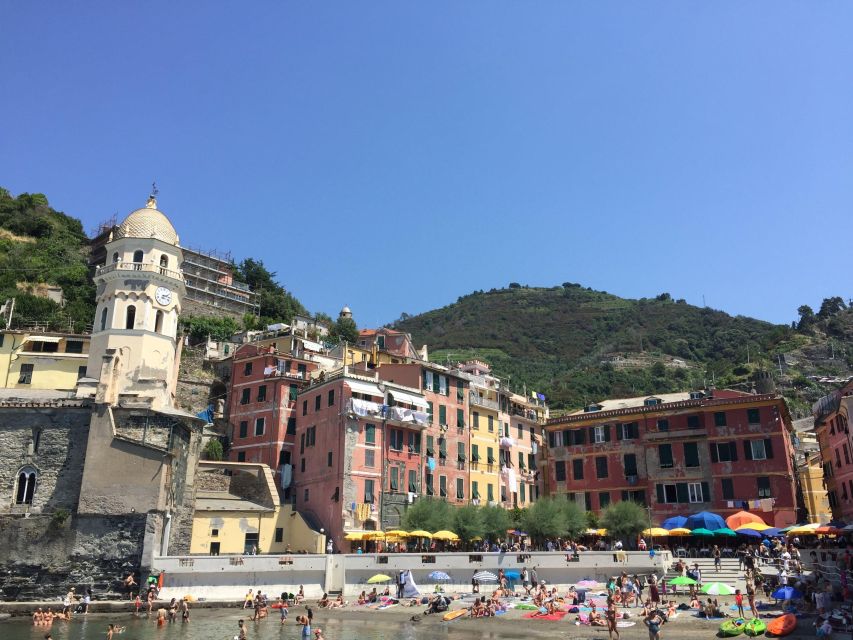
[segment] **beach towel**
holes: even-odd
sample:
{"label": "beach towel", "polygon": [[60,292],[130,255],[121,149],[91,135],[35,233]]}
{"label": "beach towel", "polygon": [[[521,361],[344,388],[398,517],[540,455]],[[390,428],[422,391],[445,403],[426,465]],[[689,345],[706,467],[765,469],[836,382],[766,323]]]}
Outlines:
{"label": "beach towel", "polygon": [[566,611],[558,611],[554,613],[545,615],[542,614],[538,612],[532,612],[523,616],[524,618],[533,619],[537,619],[554,621],[558,621],[563,619],[566,615]]}
{"label": "beach towel", "polygon": [[634,626],[637,623],[634,621],[629,621],[621,620],[623,621],[618,621],[616,625],[619,628],[625,628]]}

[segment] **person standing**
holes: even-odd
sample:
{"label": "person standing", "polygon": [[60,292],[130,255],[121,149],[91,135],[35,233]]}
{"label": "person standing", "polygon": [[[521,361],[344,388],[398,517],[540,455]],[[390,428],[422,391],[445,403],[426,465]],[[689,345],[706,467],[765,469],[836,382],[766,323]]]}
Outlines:
{"label": "person standing", "polygon": [[745,618],[744,610],[743,605],[743,595],[740,589],[735,590],[735,602],[738,609],[738,617]]}
{"label": "person standing", "polygon": [[653,609],[644,619],[644,623],[647,627],[649,632],[649,640],[660,640],[660,630],[665,621],[660,614],[657,609]]}
{"label": "person standing", "polygon": [[334,550],[334,546],[331,538],[329,538],[326,545],[326,553],[329,554],[333,554]]}
{"label": "person standing", "polygon": [[397,600],[401,600],[403,597],[405,579],[404,576],[404,571],[400,570],[398,573],[396,582],[397,590],[397,597],[396,595]]}
{"label": "person standing", "polygon": [[181,602],[181,608],[182,622],[185,623],[189,622],[190,619],[189,614],[189,605],[185,597]]}
{"label": "person standing", "polygon": [[718,545],[714,545],[712,553],[713,553],[715,572],[721,572],[721,551]]}
{"label": "person standing", "polygon": [[238,621],[238,637],[237,635],[238,640],[246,640],[247,636],[245,626],[243,618]]}
{"label": "person standing", "polygon": [[127,590],[128,594],[128,599],[132,600],[134,596],[134,591],[133,587],[138,586],[134,579],[133,573],[129,573],[124,581],[124,585]]}
{"label": "person standing", "polygon": [[615,633],[615,639],[620,640],[620,635],[617,626],[617,612],[616,605],[612,597],[609,597],[607,602],[606,617],[608,632],[610,640],[613,640]]}

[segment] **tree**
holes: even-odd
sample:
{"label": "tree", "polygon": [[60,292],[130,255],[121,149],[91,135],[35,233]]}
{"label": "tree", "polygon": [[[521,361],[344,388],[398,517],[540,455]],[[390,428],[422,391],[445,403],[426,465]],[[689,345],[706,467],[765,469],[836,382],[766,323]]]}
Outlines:
{"label": "tree", "polygon": [[510,525],[509,513],[503,508],[496,506],[482,506],[481,511],[483,526],[483,535],[491,540],[501,539],[505,539]]}
{"label": "tree", "polygon": [[209,460],[219,461],[223,459],[224,451],[221,442],[217,439],[211,439],[206,444],[203,450],[203,455],[204,459]]}
{"label": "tree", "polygon": [[403,526],[408,530],[422,529],[431,532],[450,528],[453,523],[453,507],[444,500],[431,498],[422,498],[407,508],[403,520]]}
{"label": "tree", "polygon": [[267,323],[280,322],[292,323],[294,315],[307,315],[307,311],[300,301],[284,289],[275,279],[276,273],[268,271],[262,261],[248,258],[237,265],[235,276],[249,285],[252,290],[257,293],[261,319],[267,319]]}
{"label": "tree", "polygon": [[798,308],[799,320],[797,327],[800,331],[806,330],[813,325],[816,320],[815,314],[812,308],[808,305],[802,305]]}
{"label": "tree", "polygon": [[228,340],[238,331],[240,327],[238,323],[230,317],[224,316],[217,317],[203,316],[190,316],[182,319],[182,323],[190,337],[196,342],[205,340],[209,337],[214,340]]}
{"label": "tree", "polygon": [[611,537],[628,541],[634,540],[641,531],[649,526],[648,515],[643,507],[632,501],[621,501],[610,505],[602,512],[601,523]]}
{"label": "tree", "polygon": [[823,299],[823,301],[817,315],[822,320],[826,320],[836,315],[846,308],[846,306],[842,298],[838,296]]}
{"label": "tree", "polygon": [[454,521],[452,530],[464,541],[469,541],[475,537],[481,537],[484,535],[481,509],[475,505],[465,505],[455,510],[454,517]]}
{"label": "tree", "polygon": [[586,528],[586,517],[584,512],[572,501],[550,498],[544,498],[535,502],[526,512],[524,522],[525,531],[535,538],[543,539],[547,537],[576,536]]}
{"label": "tree", "polygon": [[331,329],[330,333],[330,337],[334,343],[346,342],[350,344],[355,344],[358,340],[359,335],[357,326],[355,322],[352,318],[343,317],[339,317]]}

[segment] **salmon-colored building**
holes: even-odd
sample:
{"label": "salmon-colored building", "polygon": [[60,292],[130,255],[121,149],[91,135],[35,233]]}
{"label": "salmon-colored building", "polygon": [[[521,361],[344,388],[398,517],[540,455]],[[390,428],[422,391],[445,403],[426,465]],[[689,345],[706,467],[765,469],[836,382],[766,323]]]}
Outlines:
{"label": "salmon-colored building", "polygon": [[651,518],[656,524],[671,516],[707,510],[726,516],[746,508],[760,514],[767,522],[781,528],[796,523],[798,509],[791,440],[791,420],[784,398],[775,394],[756,395],[730,390],[709,390],[644,397],[608,400],[547,422],[548,493],[576,500],[586,509],[598,512],[613,502],[631,500],[651,508]]}
{"label": "salmon-colored building", "polygon": [[853,407],[853,380],[842,388],[822,398],[813,407],[816,434],[823,464],[823,475],[830,507],[834,518],[849,523],[853,522],[853,440],[850,435],[849,422],[851,411]]}

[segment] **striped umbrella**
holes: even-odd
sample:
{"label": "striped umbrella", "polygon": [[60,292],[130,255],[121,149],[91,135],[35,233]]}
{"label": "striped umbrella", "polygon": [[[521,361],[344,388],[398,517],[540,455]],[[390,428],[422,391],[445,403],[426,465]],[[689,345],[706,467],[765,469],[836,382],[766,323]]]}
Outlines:
{"label": "striped umbrella", "polygon": [[448,581],[452,578],[446,573],[441,571],[434,571],[427,575],[431,580],[438,581]]}
{"label": "striped umbrella", "polygon": [[710,595],[732,595],[736,590],[732,587],[724,583],[716,582],[704,584],[700,592]]}
{"label": "striped umbrella", "polygon": [[497,582],[498,578],[495,574],[488,571],[481,571],[474,574],[473,579],[479,582]]}

